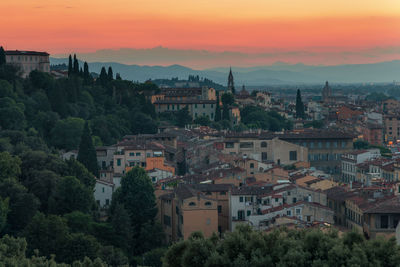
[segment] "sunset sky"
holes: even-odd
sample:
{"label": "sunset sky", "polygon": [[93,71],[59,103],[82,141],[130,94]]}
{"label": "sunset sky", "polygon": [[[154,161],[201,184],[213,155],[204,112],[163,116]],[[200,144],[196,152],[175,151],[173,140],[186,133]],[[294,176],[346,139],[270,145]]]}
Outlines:
{"label": "sunset sky", "polygon": [[[1,0],[0,5],[2,12],[0,19],[0,44],[7,49],[32,50],[47,51],[53,55],[76,53],[85,59],[95,60],[97,55],[104,61],[116,61],[132,64],[174,64],[174,54],[179,53],[175,63],[196,67],[222,66],[226,64],[237,64],[245,66],[268,64],[278,61],[293,63],[321,64],[366,63],[400,59],[400,0],[216,0],[75,0]],[[159,60],[151,56],[151,48],[163,46],[165,54],[158,56]],[[215,55],[214,60],[200,60],[197,49]],[[231,59],[222,53],[225,51],[233,52]],[[147,60],[143,55],[149,55]]]}

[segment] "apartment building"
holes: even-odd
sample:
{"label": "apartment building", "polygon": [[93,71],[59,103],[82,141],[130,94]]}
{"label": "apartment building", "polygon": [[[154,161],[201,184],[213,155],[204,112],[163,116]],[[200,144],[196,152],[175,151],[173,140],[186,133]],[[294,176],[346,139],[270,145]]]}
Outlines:
{"label": "apartment building", "polygon": [[370,149],[366,150],[357,150],[347,153],[343,154],[341,159],[342,163],[341,162],[342,181],[347,183],[356,181],[357,180],[358,164],[378,158],[381,156],[380,151],[379,149]]}

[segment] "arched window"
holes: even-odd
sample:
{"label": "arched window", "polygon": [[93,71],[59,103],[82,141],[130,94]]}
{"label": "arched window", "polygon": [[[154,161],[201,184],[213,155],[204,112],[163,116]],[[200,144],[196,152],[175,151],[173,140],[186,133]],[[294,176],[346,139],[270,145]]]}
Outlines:
{"label": "arched window", "polygon": [[195,202],[191,202],[190,201],[189,206],[196,206]]}
{"label": "arched window", "polygon": [[211,206],[213,204],[210,202],[205,202],[205,206]]}
{"label": "arched window", "polygon": [[265,141],[261,142],[261,147],[265,147],[263,148],[267,147],[267,143],[268,142]]}

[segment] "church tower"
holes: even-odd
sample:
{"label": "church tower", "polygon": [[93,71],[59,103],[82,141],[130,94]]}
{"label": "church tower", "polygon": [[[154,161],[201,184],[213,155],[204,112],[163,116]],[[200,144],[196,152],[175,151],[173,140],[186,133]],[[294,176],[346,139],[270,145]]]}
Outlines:
{"label": "church tower", "polygon": [[330,102],[331,102],[332,98],[332,92],[328,82],[327,80],[324,89],[323,87],[322,94],[322,98],[323,102],[327,103]]}
{"label": "church tower", "polygon": [[227,92],[230,93],[235,94],[234,81],[232,71],[230,67],[230,73],[229,71],[228,79]]}

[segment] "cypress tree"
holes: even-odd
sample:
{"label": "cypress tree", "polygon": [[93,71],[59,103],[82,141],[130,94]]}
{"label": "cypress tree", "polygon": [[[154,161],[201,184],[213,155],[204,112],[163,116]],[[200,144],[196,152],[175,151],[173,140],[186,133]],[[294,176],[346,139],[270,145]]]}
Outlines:
{"label": "cypress tree", "polygon": [[70,54],[69,56],[68,69],[68,76],[71,76],[73,72],[72,58]]}
{"label": "cypress tree", "polygon": [[82,77],[83,77],[83,70],[81,67],[79,71],[79,76]]}
{"label": "cypress tree", "polygon": [[75,74],[79,74],[79,65],[78,61],[76,57],[76,54],[74,54],[73,70],[74,75]]}
{"label": "cypress tree", "polygon": [[122,79],[119,73],[116,73],[116,80],[122,80]]}
{"label": "cypress tree", "polygon": [[86,62],[84,62],[84,68],[83,73],[84,83],[85,85],[89,85],[91,82],[91,77],[89,71],[88,63]]}
{"label": "cypress tree", "polygon": [[108,81],[112,81],[113,79],[113,71],[111,67],[111,65],[108,69],[108,75],[107,73],[108,79]]}
{"label": "cypress tree", "polygon": [[296,117],[299,118],[304,118],[305,116],[304,107],[304,103],[303,105],[300,89],[297,90],[296,103]]}
{"label": "cypress tree", "polygon": [[228,105],[223,105],[222,118],[224,120],[230,120],[229,107]]}
{"label": "cypress tree", "polygon": [[0,66],[6,64],[6,59],[5,52],[2,46],[0,48]]}
{"label": "cypress tree", "polygon": [[86,122],[82,133],[77,160],[82,163],[85,167],[97,177],[98,177],[99,173],[97,160],[96,151],[92,141],[92,139],[89,127],[88,122]]}
{"label": "cypress tree", "polygon": [[215,118],[214,120],[216,121],[220,121],[221,119],[221,110],[219,98],[219,92],[217,92],[216,95],[216,103]]}
{"label": "cypress tree", "polygon": [[103,86],[105,86],[107,83],[108,77],[105,67],[102,67],[99,77],[100,84]]}

